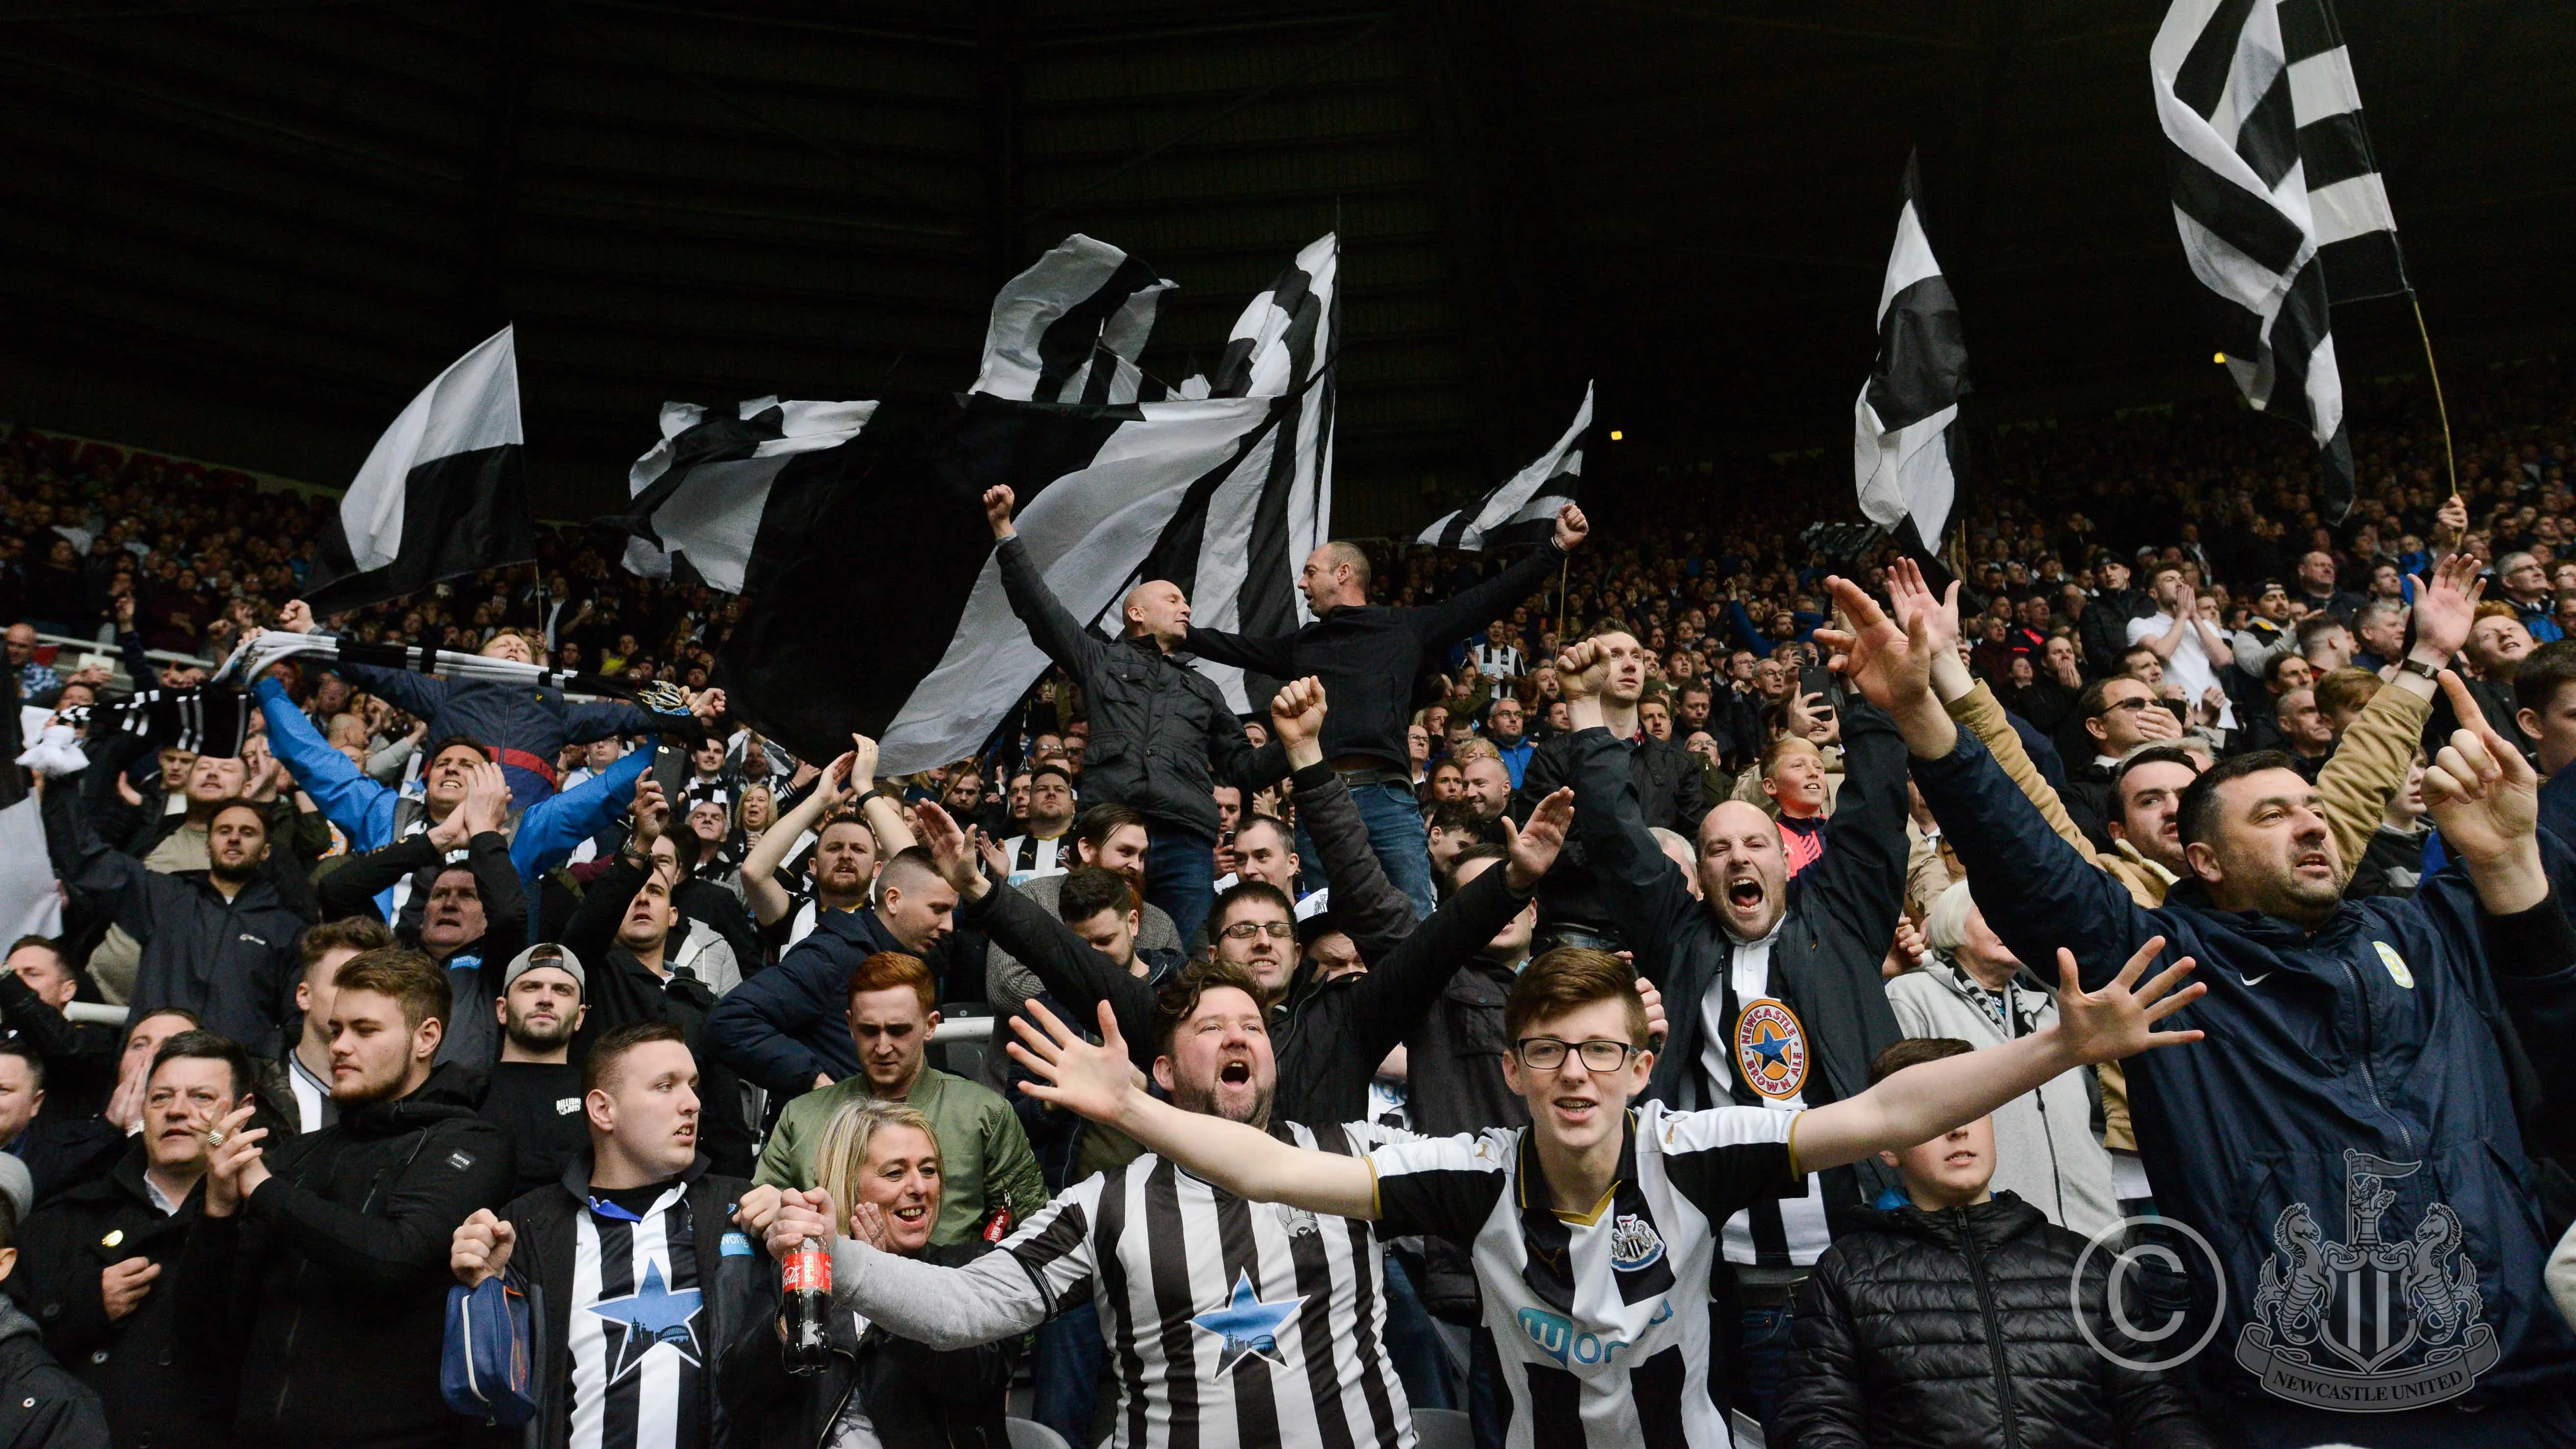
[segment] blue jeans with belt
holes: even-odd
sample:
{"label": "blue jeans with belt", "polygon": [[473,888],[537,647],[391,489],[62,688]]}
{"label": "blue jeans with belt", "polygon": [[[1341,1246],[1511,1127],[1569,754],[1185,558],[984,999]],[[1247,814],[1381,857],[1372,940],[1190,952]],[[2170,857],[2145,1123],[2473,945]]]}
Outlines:
{"label": "blue jeans with belt", "polygon": [[1149,843],[1145,869],[1145,891],[1147,902],[1163,910],[1173,921],[1181,939],[1180,950],[1190,951],[1213,905],[1214,845],[1210,839],[1169,826],[1154,824],[1148,827]]}
{"label": "blue jeans with belt", "polygon": [[[1406,895],[1420,919],[1427,920],[1435,909],[1427,839],[1419,805],[1410,787],[1392,780],[1351,786],[1349,792],[1368,833],[1370,844],[1391,884]],[[1302,823],[1297,827],[1297,845],[1301,858],[1301,882],[1309,891],[1325,884],[1320,859]]]}

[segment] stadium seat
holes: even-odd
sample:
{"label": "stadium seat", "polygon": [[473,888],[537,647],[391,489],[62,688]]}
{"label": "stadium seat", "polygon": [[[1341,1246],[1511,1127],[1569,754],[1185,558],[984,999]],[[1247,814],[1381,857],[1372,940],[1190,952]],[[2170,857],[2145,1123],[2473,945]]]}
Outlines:
{"label": "stadium seat", "polygon": [[1411,1411],[1419,1449],[1469,1449],[1473,1442],[1470,1416],[1462,1410],[1427,1408],[1416,1408]]}
{"label": "stadium seat", "polygon": [[1033,1420],[1011,1417],[1005,1420],[1010,1449],[1071,1449],[1066,1441],[1051,1428]]}

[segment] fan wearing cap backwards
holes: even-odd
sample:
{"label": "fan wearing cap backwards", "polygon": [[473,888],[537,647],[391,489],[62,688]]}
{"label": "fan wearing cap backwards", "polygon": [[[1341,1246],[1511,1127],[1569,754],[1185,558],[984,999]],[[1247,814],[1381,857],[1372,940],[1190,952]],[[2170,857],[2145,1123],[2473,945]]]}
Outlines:
{"label": "fan wearing cap backwards", "polygon": [[477,1115],[507,1132],[517,1148],[516,1192],[528,1192],[560,1179],[565,1165],[589,1145],[580,1068],[569,1061],[569,1047],[585,1016],[586,973],[581,959],[558,944],[543,943],[523,949],[508,964],[493,1012],[502,1037],[499,1061],[493,1065]]}

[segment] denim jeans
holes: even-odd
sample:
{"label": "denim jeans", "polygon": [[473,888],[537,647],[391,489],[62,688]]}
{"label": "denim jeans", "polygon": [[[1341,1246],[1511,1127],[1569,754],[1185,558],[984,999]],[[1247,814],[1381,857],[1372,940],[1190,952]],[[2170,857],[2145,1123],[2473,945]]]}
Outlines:
{"label": "denim jeans", "polygon": [[1106,1364],[1106,1350],[1095,1305],[1088,1301],[1044,1323],[1037,1331],[1032,1373],[1032,1418],[1059,1433],[1070,1446],[1091,1445],[1091,1432]]}
{"label": "denim jeans", "polygon": [[[1435,908],[1428,856],[1428,842],[1418,803],[1409,787],[1390,781],[1350,787],[1350,792],[1374,850],[1391,884],[1406,895],[1420,919],[1428,920]],[[1296,843],[1301,859],[1301,887],[1309,892],[1326,884],[1320,858],[1301,821],[1296,832]]]}
{"label": "denim jeans", "polygon": [[1404,1264],[1396,1253],[1389,1251],[1383,1256],[1387,1297],[1385,1333],[1386,1349],[1412,1408],[1445,1409],[1457,1407],[1447,1358],[1437,1339],[1436,1330]]}
{"label": "denim jeans", "polygon": [[1734,1408],[1759,1421],[1767,1438],[1772,1437],[1785,1379],[1785,1361],[1791,1345],[1794,1316],[1789,1306],[1745,1308],[1741,1311],[1741,1342],[1726,1369]]}
{"label": "denim jeans", "polygon": [[1468,1391],[1471,1434],[1475,1449],[1504,1449],[1512,1400],[1509,1389],[1502,1377],[1504,1369],[1490,1334],[1480,1324],[1472,1334]]}
{"label": "denim jeans", "polygon": [[1145,870],[1146,901],[1170,915],[1181,938],[1180,950],[1191,951],[1213,904],[1214,846],[1210,839],[1166,826],[1149,826],[1149,844]]}

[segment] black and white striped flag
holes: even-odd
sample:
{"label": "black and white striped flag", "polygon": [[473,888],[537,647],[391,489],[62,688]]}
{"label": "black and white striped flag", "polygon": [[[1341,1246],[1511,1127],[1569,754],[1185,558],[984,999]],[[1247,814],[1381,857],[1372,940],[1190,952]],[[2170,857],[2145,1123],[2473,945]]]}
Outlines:
{"label": "black and white striped flag", "polygon": [[1923,555],[1936,554],[1955,498],[1958,468],[1951,428],[1968,387],[1965,350],[1959,306],[1931,250],[1921,219],[1919,170],[1911,156],[1904,175],[1899,221],[1876,315],[1879,342],[1874,365],[1856,401],[1855,474],[1861,512]]}
{"label": "black and white striped flag", "polygon": [[[1208,490],[1203,507],[1186,505],[1138,572],[1138,580],[1168,579],[1191,600],[1194,625],[1256,636],[1285,635],[1311,620],[1294,582],[1306,556],[1329,539],[1336,392],[1330,365],[1339,340],[1338,235],[1329,233],[1313,242],[1240,314],[1207,392],[1215,398],[1277,398],[1280,415],[1274,426],[1252,442],[1241,462]],[[1234,666],[1197,661],[1194,666],[1218,685],[1237,714],[1266,706],[1280,682],[1246,675]],[[1180,390],[1184,398],[1200,391],[1194,378]]]}
{"label": "black and white striped flag", "polygon": [[2219,303],[2221,352],[2249,404],[2309,428],[2327,480],[2327,515],[2340,520],[2352,500],[2352,468],[2330,317],[2332,303],[2406,290],[2392,214],[2371,154],[2347,54],[2326,0],[2175,0],[2151,46],[2151,70],[2160,124],[2169,144],[2169,176],[2177,224],[2191,268]]}
{"label": "black and white striped flag", "polygon": [[669,578],[680,564],[717,590],[741,595],[757,582],[765,562],[785,550],[784,538],[811,516],[817,492],[838,483],[848,462],[842,447],[857,438],[879,405],[874,402],[782,401],[775,396],[743,401],[730,411],[667,401],[659,417],[663,438],[630,469],[631,510],[614,523],[631,534],[624,560],[628,571],[647,578]]}
{"label": "black and white striped flag", "polygon": [[1044,403],[1125,404],[1160,395],[1144,379],[1135,362],[1154,324],[1162,295],[1175,285],[1120,249],[1077,232],[1004,287],[995,301],[975,392],[999,398]]}
{"label": "black and white striped flag", "polygon": [[1066,608],[1080,618],[1106,615],[1149,559],[1188,558],[1198,569],[1218,546],[1218,498],[1255,477],[1254,530],[1266,510],[1294,520],[1300,479],[1316,512],[1309,531],[1321,537],[1328,471],[1301,446],[1284,466],[1263,445],[1276,435],[1329,444],[1330,416],[1308,405],[1330,387],[1329,284],[1308,327],[1303,303],[1279,307],[1282,320],[1249,355],[1266,363],[1273,349],[1286,349],[1278,392],[1261,392],[1260,366],[1250,367],[1244,395],[1175,397],[1130,370],[1165,282],[1114,248],[1076,236],[1013,281],[997,301],[980,384],[920,443],[830,493],[748,604],[719,661],[718,677],[739,711],[803,758],[831,758],[854,730],[879,739],[883,772],[900,774],[956,760],[979,748],[1047,662],[1008,606],[979,499],[986,487],[1007,483],[1021,500],[1015,526],[1028,554]]}
{"label": "black and white striped flag", "polygon": [[412,595],[439,580],[534,559],[534,524],[523,473],[521,417],[512,328],[505,328],[447,368],[406,407],[373,449],[322,533],[315,568],[303,595],[318,616]]}
{"label": "black and white striped flag", "polygon": [[1416,537],[1419,543],[1475,551],[1549,540],[1553,535],[1556,513],[1568,503],[1579,503],[1583,456],[1581,444],[1593,421],[1593,389],[1590,383],[1571,426],[1552,448],[1474,503],[1435,520]]}

